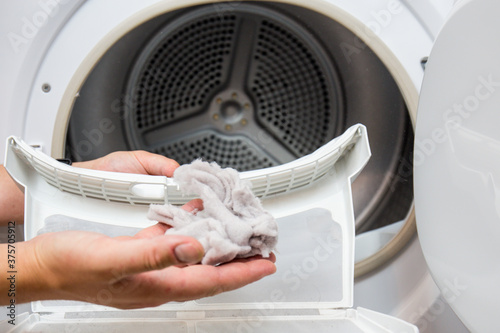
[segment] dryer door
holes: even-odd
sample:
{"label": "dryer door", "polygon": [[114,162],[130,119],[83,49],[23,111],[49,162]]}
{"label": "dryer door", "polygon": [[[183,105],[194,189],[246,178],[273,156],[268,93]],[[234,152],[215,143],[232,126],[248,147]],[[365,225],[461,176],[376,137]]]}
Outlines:
{"label": "dryer door", "polygon": [[496,0],[470,0],[459,3],[438,37],[427,64],[418,113],[414,157],[416,218],[421,245],[430,270],[444,297],[469,329],[475,332],[488,332],[497,331],[497,319],[500,300],[500,101],[500,43],[498,37],[500,30],[500,3]]}

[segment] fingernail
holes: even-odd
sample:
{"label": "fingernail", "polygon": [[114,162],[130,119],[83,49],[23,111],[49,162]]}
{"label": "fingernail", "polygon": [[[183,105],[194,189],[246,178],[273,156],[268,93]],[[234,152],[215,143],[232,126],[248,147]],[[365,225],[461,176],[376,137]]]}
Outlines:
{"label": "fingernail", "polygon": [[175,254],[179,262],[186,263],[197,263],[202,260],[203,253],[199,251],[199,249],[189,243],[185,243],[187,244],[182,244],[177,246],[174,251]]}

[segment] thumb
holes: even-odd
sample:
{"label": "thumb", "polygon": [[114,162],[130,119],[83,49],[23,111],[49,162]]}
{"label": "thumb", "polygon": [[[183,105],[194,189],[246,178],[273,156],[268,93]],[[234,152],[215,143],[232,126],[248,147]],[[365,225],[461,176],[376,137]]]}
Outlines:
{"label": "thumb", "polygon": [[179,165],[175,160],[168,158],[164,156],[144,151],[133,151],[132,153],[139,162],[143,167],[146,172],[151,175],[161,175],[169,177],[172,177],[175,170]]}
{"label": "thumb", "polygon": [[173,265],[186,264],[194,264],[200,262],[204,254],[204,250],[201,244],[195,239],[191,237],[174,235],[162,235],[146,239],[135,239],[119,240],[120,246],[116,246],[108,252],[108,257],[112,262],[111,267],[115,267],[113,274],[115,278],[122,278],[125,276],[153,270],[159,270]]}

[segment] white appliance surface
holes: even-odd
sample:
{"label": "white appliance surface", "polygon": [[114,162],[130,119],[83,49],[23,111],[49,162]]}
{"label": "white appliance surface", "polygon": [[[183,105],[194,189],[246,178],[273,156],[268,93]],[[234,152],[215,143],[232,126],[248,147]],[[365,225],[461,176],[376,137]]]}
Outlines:
{"label": "white appliance surface", "polygon": [[[55,122],[65,88],[81,62],[106,33],[105,28],[110,30],[138,7],[145,7],[159,1],[145,1],[141,4],[124,1],[97,2],[80,0],[70,1],[32,1],[5,2],[0,5],[0,33],[5,37],[0,39],[0,73],[0,99],[5,102],[0,106],[0,161],[4,161],[4,142],[9,135],[16,135],[26,140],[30,144],[41,144],[44,151],[50,155],[55,131]],[[323,11],[333,17],[347,17],[346,22],[352,22],[351,28],[376,51],[398,80],[402,90],[416,92],[405,95],[411,117],[415,118],[417,98],[423,76],[420,60],[429,54],[434,40],[455,0],[376,0],[311,0],[306,3],[298,1],[286,1]],[[418,325],[422,332],[440,332],[444,331],[463,332],[467,331],[447,305],[448,301],[456,311],[460,305],[451,301],[444,288],[441,293],[430,276],[421,252],[419,239],[415,238],[400,255],[376,272],[355,281],[354,290],[354,304],[399,317]],[[459,56],[464,57],[485,46],[494,47],[490,31],[483,38],[491,42],[480,44]],[[50,95],[43,91],[42,87],[47,77],[52,78],[58,84],[52,86]],[[480,61],[474,65],[482,65],[486,71],[482,74],[487,81],[491,70],[491,64]],[[449,69],[440,74],[453,82],[458,71]],[[458,130],[460,140],[454,144],[459,144],[471,133]],[[472,63],[453,61],[457,68],[464,68]],[[429,102],[436,107],[440,96],[434,95]],[[164,4],[175,7],[178,0],[164,0]],[[86,40],[75,39],[73,34],[80,31]],[[443,83],[434,75],[435,82],[441,92]],[[484,101],[484,107],[489,103],[494,104],[494,97]],[[182,4],[196,4],[204,1],[187,1]],[[446,29],[461,31],[459,27],[454,25]],[[491,186],[489,199],[493,197],[495,187]],[[470,30],[464,35],[472,37],[475,30]],[[459,102],[465,101],[466,94],[455,100]],[[383,231],[381,237],[388,237],[387,231]],[[429,223],[428,227],[442,234]],[[459,58],[457,53],[448,59]],[[420,231],[425,230],[426,226],[421,224]],[[435,110],[446,110],[451,104],[445,107]],[[353,41],[353,46],[360,45]]]}
{"label": "white appliance surface", "polygon": [[498,109],[500,102],[500,45],[494,41],[498,39],[500,2],[492,0],[462,1],[439,35],[430,56],[422,89],[417,124],[415,162],[415,196],[418,232],[425,257],[434,279],[440,288],[443,296],[470,330],[476,332],[493,332],[498,330],[496,319],[500,296],[500,268],[498,256],[500,252],[500,203],[499,198],[500,184],[500,134],[498,127],[500,120]]}

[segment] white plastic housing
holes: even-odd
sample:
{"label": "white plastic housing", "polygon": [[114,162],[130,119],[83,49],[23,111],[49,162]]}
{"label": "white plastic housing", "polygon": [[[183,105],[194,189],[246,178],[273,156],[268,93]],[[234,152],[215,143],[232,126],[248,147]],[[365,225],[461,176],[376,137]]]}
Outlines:
{"label": "white plastic housing", "polygon": [[[397,331],[416,332],[414,327],[394,318],[364,310],[359,313],[351,309],[353,301],[354,225],[351,191],[351,182],[367,162],[370,154],[366,129],[363,125],[355,125],[338,137],[311,154],[284,165],[241,173],[242,178],[250,181],[256,194],[261,197],[264,207],[278,219],[279,239],[277,250],[277,273],[258,282],[234,291],[186,303],[169,303],[156,308],[149,309],[138,317],[153,329],[158,321],[147,317],[161,311],[172,316],[168,329],[178,327],[178,332],[189,332],[185,327],[196,326],[194,332],[215,331],[233,332],[256,320],[271,331],[290,331],[302,326],[304,331],[318,330],[326,332],[328,327],[337,327],[348,332],[384,332]],[[27,241],[40,233],[65,230],[90,230],[105,233],[111,236],[132,234],[154,222],[146,220],[147,202],[168,202],[180,204],[192,197],[182,197],[174,180],[161,176],[149,176],[82,169],[65,165],[32,148],[19,139],[12,137],[7,142],[6,168],[14,179],[25,187],[25,234]],[[112,308],[79,302],[57,301],[33,302],[34,314],[25,320],[31,328],[40,330],[46,322],[52,325],[69,325],[68,318],[76,318],[75,325],[82,322],[81,313],[87,313],[95,322],[96,313],[104,313],[105,322],[137,317],[138,311],[118,311]],[[383,322],[374,325],[373,320]],[[134,330],[131,323],[129,329]]]}

